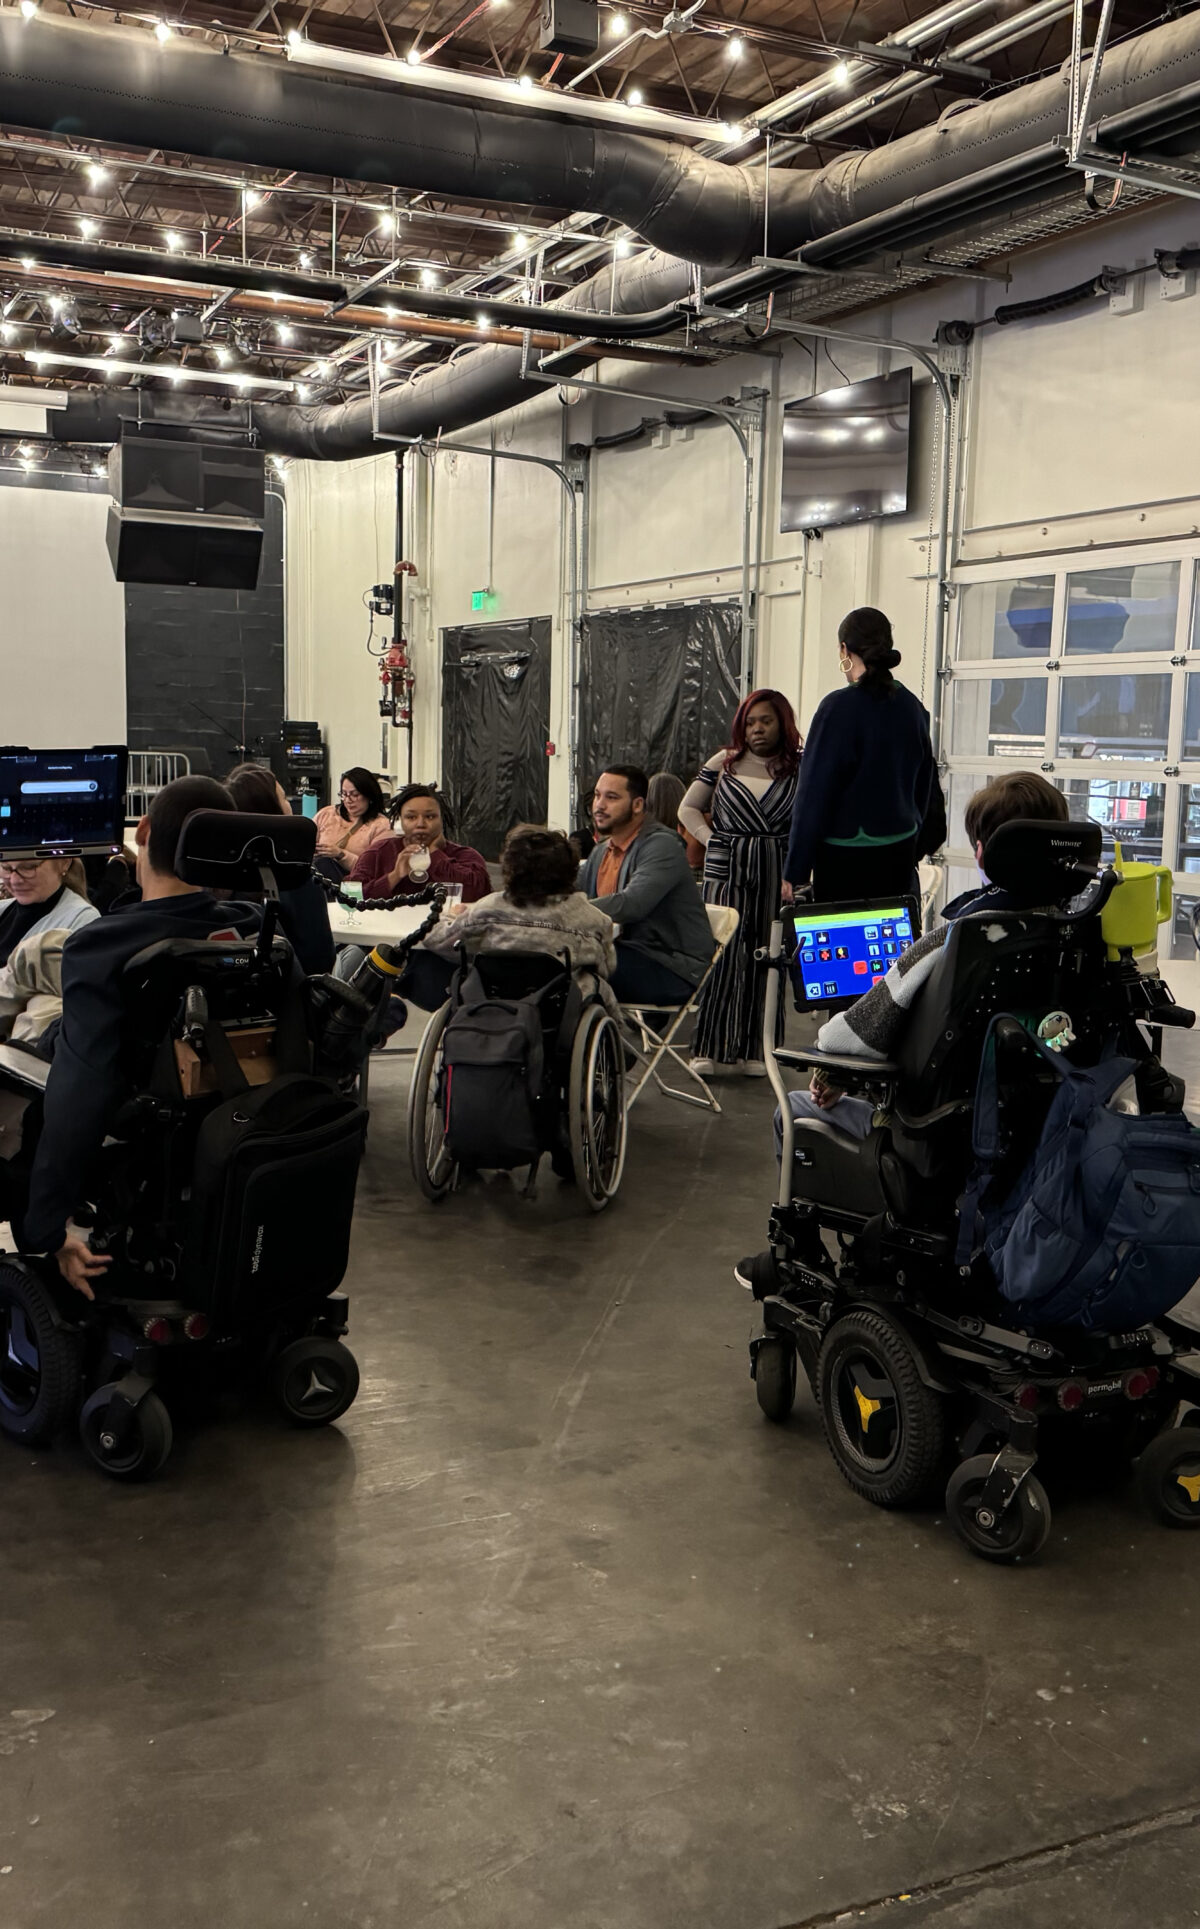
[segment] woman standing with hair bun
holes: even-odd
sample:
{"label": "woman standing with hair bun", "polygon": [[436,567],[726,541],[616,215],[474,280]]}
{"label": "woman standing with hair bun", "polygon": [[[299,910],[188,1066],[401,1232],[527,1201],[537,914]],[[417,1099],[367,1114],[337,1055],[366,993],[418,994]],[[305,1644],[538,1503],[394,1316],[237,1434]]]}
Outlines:
{"label": "woman standing with hair bun", "polygon": [[914,891],[917,861],[939,849],[946,835],[945,809],[931,746],[928,715],[920,701],[891,674],[901,660],[888,618],[876,608],[851,610],[839,627],[839,659],[847,687],[824,697],[811,723],[793,811],[790,840],[784,870],[786,896],[810,883],[816,902],[854,901]]}

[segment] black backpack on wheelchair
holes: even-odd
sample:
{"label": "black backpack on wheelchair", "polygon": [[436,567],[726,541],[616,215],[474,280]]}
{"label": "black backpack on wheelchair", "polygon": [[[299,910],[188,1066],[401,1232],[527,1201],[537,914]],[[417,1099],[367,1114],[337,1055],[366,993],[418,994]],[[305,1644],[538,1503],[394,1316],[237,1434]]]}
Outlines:
{"label": "black backpack on wheelchair", "polygon": [[115,1477],[140,1478],[158,1470],[170,1450],[172,1425],[155,1385],[203,1356],[222,1359],[232,1350],[266,1370],[272,1393],[288,1418],[300,1426],[325,1425],[349,1408],[357,1391],[359,1370],[340,1337],[346,1329],[345,1272],[366,1112],[316,1071],[311,1006],[290,946],[276,931],[276,892],[303,882],[310,870],[316,832],[308,819],[199,811],[184,822],[174,868],[184,881],[230,891],[261,889],[267,898],[258,938],[162,939],[131,958],[123,972],[124,1033],[122,1055],[131,1093],[112,1122],[94,1174],[90,1244],[113,1260],[92,1307],[64,1288],[51,1265],[22,1261],[0,1265],[0,1351],[7,1329],[9,1368],[0,1367],[0,1428],[22,1440],[49,1439],[77,1412],[84,1445],[97,1465]]}
{"label": "black backpack on wheelchair", "polygon": [[445,1006],[431,1017],[417,1055],[409,1101],[409,1157],[418,1188],[434,1204],[448,1197],[464,1170],[528,1168],[531,1193],[540,1160],[548,1155],[556,1176],[574,1182],[591,1210],[603,1210],[615,1196],[621,1180],[625,1148],[624,1049],[616,1022],[597,996],[584,996],[566,956],[496,950],[463,957]]}
{"label": "black backpack on wheelchair", "polygon": [[[1118,1333],[1038,1324],[1002,1294],[967,1219],[976,1092],[988,1038],[1006,1041],[995,1066],[998,1156],[990,1174],[1000,1199],[1028,1165],[1058,1088],[1032,1038],[1053,1035],[1078,1068],[1128,1060],[1138,1111],[1178,1118],[1184,1091],[1158,1058],[1161,1028],[1194,1024],[1160,979],[1141,975],[1130,956],[1109,960],[1099,913],[1120,880],[1100,870],[1101,832],[1095,825],[1013,822],[993,834],[982,861],[987,875],[1032,908],[973,913],[950,926],[891,1062],[774,1046],[774,1022],[788,961],[778,923],[773,929],[764,1032],[769,1070],[784,1111],[780,1187],[770,1224],[770,1251],[753,1262],[752,1286],[762,1314],[750,1353],[759,1407],[770,1420],[786,1421],[794,1405],[798,1364],[812,1383],[830,1453],[854,1492],[881,1507],[917,1504],[945,1486],[945,1512],[972,1552],[992,1561],[1015,1561],[1037,1552],[1050,1530],[1050,1502],[1034,1470],[1044,1447],[1084,1468],[1136,1466],[1150,1511],[1175,1526],[1200,1526],[1200,1430],[1188,1422],[1200,1416],[1194,1333],[1171,1316]],[[876,1109],[865,1137],[856,1139],[829,1118],[792,1120],[779,1067],[824,1071],[836,1085],[870,1099]]]}

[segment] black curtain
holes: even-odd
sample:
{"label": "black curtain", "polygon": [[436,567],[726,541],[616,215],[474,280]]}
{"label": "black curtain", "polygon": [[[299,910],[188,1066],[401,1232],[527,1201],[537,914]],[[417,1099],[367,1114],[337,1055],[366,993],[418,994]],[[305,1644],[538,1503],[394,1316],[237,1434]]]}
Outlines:
{"label": "black curtain", "polygon": [[741,606],[705,603],[656,608],[591,611],[582,618],[581,633],[577,788],[580,824],[588,822],[588,805],[596,775],[609,763],[632,763],[651,773],[668,769],[689,784],[701,764],[728,740],[730,723],[737,707],[741,652]]}
{"label": "black curtain", "polygon": [[546,750],[550,724],[550,618],[464,627],[443,630],[443,721],[442,782],[453,812],[455,837],[494,861],[508,830],[518,822],[546,822],[548,807],[548,764]]}
{"label": "black curtain", "polygon": [[189,753],[192,771],[223,776],[250,750],[255,752],[282,733],[284,698],[283,506],[276,493],[267,493],[259,583],[255,591],[132,584],[125,585],[127,733],[131,749],[177,749]]}

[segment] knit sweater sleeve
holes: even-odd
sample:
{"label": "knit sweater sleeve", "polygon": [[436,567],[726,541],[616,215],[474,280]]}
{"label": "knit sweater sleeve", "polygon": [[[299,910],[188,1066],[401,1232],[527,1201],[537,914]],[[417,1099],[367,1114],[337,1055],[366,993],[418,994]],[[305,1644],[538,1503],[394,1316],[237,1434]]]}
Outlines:
{"label": "knit sweater sleeve", "polygon": [[891,1059],[906,1026],[915,999],[930,977],[950,927],[944,924],[916,941],[876,983],[845,1012],[835,1014],[819,1029],[817,1041],[820,1050],[867,1059]]}

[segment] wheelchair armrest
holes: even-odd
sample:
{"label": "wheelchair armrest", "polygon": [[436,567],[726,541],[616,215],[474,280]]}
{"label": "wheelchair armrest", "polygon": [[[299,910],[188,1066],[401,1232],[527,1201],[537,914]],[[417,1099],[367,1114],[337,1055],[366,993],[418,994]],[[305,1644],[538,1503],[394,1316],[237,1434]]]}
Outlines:
{"label": "wheelchair armrest", "polygon": [[779,1063],[800,1068],[821,1069],[838,1075],[838,1082],[847,1077],[852,1077],[861,1082],[873,1079],[889,1080],[899,1076],[900,1068],[895,1062],[878,1059],[868,1059],[855,1055],[829,1053],[816,1048],[780,1048],[774,1053]]}
{"label": "wheelchair armrest", "polygon": [[973,1108],[970,1101],[961,1100],[942,1105],[925,1114],[907,1116],[897,1111],[893,1112],[893,1123],[910,1136],[917,1137],[926,1135],[954,1117],[972,1116]]}

